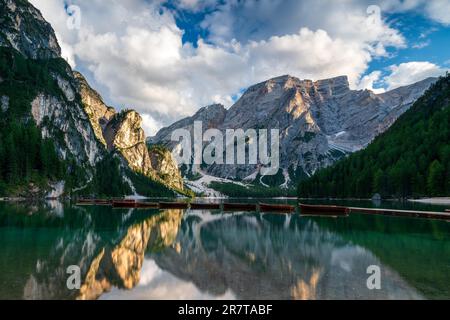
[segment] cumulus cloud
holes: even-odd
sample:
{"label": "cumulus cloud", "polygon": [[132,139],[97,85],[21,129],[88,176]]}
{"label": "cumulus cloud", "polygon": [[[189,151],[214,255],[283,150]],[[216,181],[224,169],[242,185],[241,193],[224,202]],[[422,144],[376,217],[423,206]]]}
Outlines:
{"label": "cumulus cloud", "polygon": [[278,36],[296,33],[301,26],[314,30],[322,29],[327,31],[331,37],[352,41],[362,42],[373,45],[377,45],[381,48],[386,45],[403,46],[404,40],[397,30],[391,28],[381,17],[381,7],[373,6],[371,1],[351,0],[343,2],[332,0],[317,1],[313,0],[286,0],[282,1],[264,0],[251,0],[245,1],[229,0],[218,6],[212,13],[208,15],[202,23],[202,27],[208,30],[210,40],[218,43],[235,39],[241,42],[248,40],[264,40],[271,36]]}
{"label": "cumulus cloud", "polygon": [[217,0],[175,0],[175,4],[178,8],[194,12],[198,12],[207,8],[213,7],[217,5],[218,4]]}
{"label": "cumulus cloud", "polygon": [[371,90],[377,94],[382,93],[386,91],[384,88],[375,88],[376,84],[377,83],[381,81],[382,76],[382,72],[380,71],[373,71],[373,72],[361,78],[361,79],[357,85],[357,89],[361,90],[368,89],[366,90]]}
{"label": "cumulus cloud", "polygon": [[443,24],[448,25],[450,24],[450,0],[434,0],[432,1],[427,1],[426,9],[429,16],[431,18]]}
{"label": "cumulus cloud", "polygon": [[443,69],[435,64],[428,62],[414,62],[403,63],[398,65],[393,65],[389,67],[391,74],[384,79],[390,90],[393,89],[420,81],[429,77],[438,77],[444,74],[447,70]]}
{"label": "cumulus cloud", "polygon": [[[143,115],[146,132],[149,136],[162,126],[194,113],[198,108],[213,103],[222,103],[227,106],[232,105],[234,96],[250,85],[274,77],[285,74],[316,80],[341,75],[348,75],[353,87],[363,87],[372,89],[379,75],[373,74],[360,79],[374,57],[387,56],[387,47],[400,48],[405,47],[405,39],[383,19],[378,7],[368,7],[369,2],[349,0],[344,3],[335,1],[281,1],[255,0],[244,1],[230,0],[217,3],[213,0],[176,0],[179,6],[192,11],[215,6],[215,10],[205,18],[201,25],[208,30],[209,37],[198,41],[196,46],[190,43],[182,43],[183,32],[175,22],[174,12],[161,5],[164,1],[131,0],[127,1],[111,0],[106,6],[103,0],[82,1],[78,0],[31,0],[56,29],[63,53],[71,65],[89,71],[88,77],[114,105],[134,108]],[[81,28],[77,31],[67,28],[67,18],[66,5],[77,5],[81,8],[82,18]]]}
{"label": "cumulus cloud", "polygon": [[429,18],[439,23],[446,25],[450,25],[450,0],[387,0],[383,0],[381,3],[382,8],[388,11],[398,12],[413,11],[424,14]]}
{"label": "cumulus cloud", "polygon": [[141,114],[142,120],[143,120],[142,125],[143,128],[145,132],[148,136],[153,136],[157,134],[158,129],[162,127],[162,124],[158,122],[152,117],[148,114]]}

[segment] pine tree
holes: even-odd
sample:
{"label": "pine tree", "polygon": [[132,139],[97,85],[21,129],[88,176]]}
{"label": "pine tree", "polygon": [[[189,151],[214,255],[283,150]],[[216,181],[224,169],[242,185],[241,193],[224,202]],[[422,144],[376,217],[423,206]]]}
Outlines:
{"label": "pine tree", "polygon": [[[383,134],[379,136],[365,149],[349,156],[331,167],[320,170],[312,177],[299,183],[298,196],[303,197],[369,197],[375,193],[379,193],[386,197],[398,197],[450,195],[450,75],[439,79],[405,114],[404,114]],[[330,182],[335,182],[335,187]]]}
{"label": "pine tree", "polygon": [[428,191],[430,195],[434,196],[438,196],[443,194],[444,192],[444,188],[445,170],[444,168],[438,160],[434,160],[430,166],[427,182]]}

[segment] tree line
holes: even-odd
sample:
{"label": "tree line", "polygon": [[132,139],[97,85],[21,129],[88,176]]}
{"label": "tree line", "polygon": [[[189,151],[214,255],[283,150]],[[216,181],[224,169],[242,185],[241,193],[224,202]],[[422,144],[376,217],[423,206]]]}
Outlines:
{"label": "tree line", "polygon": [[298,192],[299,197],[330,197],[347,198],[351,197],[368,198],[377,192],[385,198],[401,198],[431,196],[450,196],[450,76],[448,75],[439,79],[406,113],[402,115],[390,129],[375,139],[366,149],[351,155],[333,166],[319,171],[312,177],[299,183]]}

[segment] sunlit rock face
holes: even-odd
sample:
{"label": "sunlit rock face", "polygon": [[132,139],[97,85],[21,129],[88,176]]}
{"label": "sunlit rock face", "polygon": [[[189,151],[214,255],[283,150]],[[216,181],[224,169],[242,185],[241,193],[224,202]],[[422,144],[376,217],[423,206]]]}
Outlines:
{"label": "sunlit rock face", "polygon": [[[136,111],[129,111],[117,114],[115,109],[106,105],[98,92],[91,88],[85,78],[80,73],[72,71],[69,65],[62,62],[61,51],[52,28],[44,19],[38,10],[27,1],[11,0],[0,1],[0,46],[13,48],[21,53],[28,59],[60,59],[49,62],[59,66],[50,75],[58,86],[60,93],[50,89],[51,94],[45,93],[42,89],[31,102],[31,115],[41,130],[43,137],[54,141],[61,159],[68,160],[74,160],[86,173],[81,186],[75,186],[81,188],[91,181],[96,164],[105,158],[108,153],[118,151],[123,158],[122,168],[129,167],[132,171],[136,171],[167,185],[183,189],[183,183],[178,172],[173,171],[178,166],[172,157],[163,157],[160,164],[157,157],[151,158],[147,149],[141,116]],[[0,96],[0,107],[3,112],[9,110],[9,96]],[[163,169],[161,174],[151,166]],[[161,179],[162,175],[167,180]]]}
{"label": "sunlit rock face", "polygon": [[[61,67],[50,73],[59,89],[57,94],[53,89],[52,94],[46,93],[41,90],[31,102],[30,116],[41,130],[42,136],[53,141],[61,159],[75,161],[77,165],[83,169],[85,173],[84,181],[79,181],[84,185],[92,178],[94,167],[98,161],[102,160],[106,153],[106,149],[98,142],[87,115],[78,96],[78,90],[76,81],[69,66],[57,61]],[[61,59],[61,51],[54,32],[49,23],[45,21],[40,12],[27,1],[4,0],[0,4],[0,46],[13,48],[19,52],[28,59]],[[3,112],[7,110],[7,103],[2,103]],[[3,97],[4,101],[8,101],[9,97]]]}
{"label": "sunlit rock face", "polygon": [[107,106],[103,101],[102,97],[95,90],[91,88],[86,80],[83,75],[78,72],[74,72],[74,75],[77,81],[79,92],[81,96],[83,105],[85,111],[88,116],[95,133],[96,138],[106,147],[107,145],[103,135],[103,132],[107,124],[112,118],[116,113],[114,108]]}
{"label": "sunlit rock face", "polygon": [[[192,131],[193,121],[204,121],[204,131],[212,127],[225,132],[226,129],[280,129],[280,165],[286,179],[294,181],[304,176],[313,174],[316,170],[330,165],[347,154],[365,148],[376,136],[385,131],[413,104],[436,79],[432,78],[382,94],[377,94],[368,90],[351,90],[347,77],[343,76],[319,81],[303,80],[290,76],[281,76],[250,87],[228,111],[219,105],[203,108],[194,116],[175,123],[169,127],[161,129],[156,136],[150,139],[150,143],[163,143],[173,150],[179,148],[179,145],[171,141],[171,134],[175,129],[184,128]],[[215,165],[204,166],[206,172],[217,177],[244,179],[255,175],[258,166],[251,165],[235,166]]]}
{"label": "sunlit rock face", "polygon": [[147,148],[145,142],[145,135],[143,129],[141,128],[142,120],[139,114],[134,111],[125,111],[115,116],[106,126],[104,131],[104,135],[109,151],[118,150],[126,160],[130,167],[134,170],[148,176],[154,177],[154,174]]}
{"label": "sunlit rock face", "polygon": [[[77,98],[77,85],[69,65],[51,73],[51,76],[59,87],[61,94],[51,95],[41,92],[31,101],[31,116],[42,131],[42,136],[53,140],[62,159],[73,158],[81,168],[85,168],[87,181],[92,174],[92,168],[104,155],[104,149],[97,142],[88,118],[81,103]],[[54,32],[50,24],[45,21],[40,12],[27,1],[4,0],[0,4],[0,18],[1,22],[0,35],[0,46],[13,48],[29,59],[50,59],[61,58],[61,51]],[[9,97],[5,96],[2,99],[2,110],[6,111],[8,107]]]}
{"label": "sunlit rock face", "polygon": [[177,163],[172,154],[168,149],[156,147],[150,147],[149,150],[150,159],[152,168],[154,169],[158,177],[168,185],[173,188],[180,189],[182,190],[184,188],[183,181],[180,171],[178,167]]}
{"label": "sunlit rock face", "polygon": [[159,152],[148,150],[146,143],[146,138],[144,130],[142,128],[142,118],[136,111],[130,110],[117,113],[114,108],[107,106],[104,102],[100,94],[91,88],[85,78],[80,73],[74,72],[83,103],[84,109],[94,130],[97,140],[101,142],[109,151],[118,151],[132,170],[159,181],[173,188],[183,190],[183,181],[176,162],[170,152]]}
{"label": "sunlit rock face", "polygon": [[7,46],[15,49],[31,59],[47,59],[60,57],[61,51],[54,32],[50,24],[46,22],[40,12],[27,1],[7,0],[2,0],[0,3],[1,26],[0,35],[0,46]]}

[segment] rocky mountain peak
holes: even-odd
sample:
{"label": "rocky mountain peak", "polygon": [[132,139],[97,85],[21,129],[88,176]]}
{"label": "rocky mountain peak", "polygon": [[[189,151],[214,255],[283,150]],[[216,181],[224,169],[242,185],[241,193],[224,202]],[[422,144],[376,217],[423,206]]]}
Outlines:
{"label": "rocky mountain peak", "polygon": [[[304,80],[288,75],[270,79],[250,87],[228,111],[220,106],[211,109],[221,111],[216,113],[210,112],[208,108],[203,108],[192,117],[181,120],[166,128],[161,129],[155,137],[151,139],[151,144],[163,144],[172,150],[178,146],[171,141],[171,134],[176,129],[182,128],[192,130],[194,121],[208,119],[204,129],[211,127],[224,131],[228,129],[278,129],[280,133],[280,168],[285,179],[285,185],[300,178],[313,174],[317,170],[333,163],[348,154],[366,147],[375,137],[389,128],[423,93],[436,79],[430,79],[380,95],[368,90],[350,90],[348,76],[342,76],[316,81]],[[250,165],[210,165],[204,170],[207,174],[221,178],[248,180],[247,177],[257,177],[258,166]]]}
{"label": "rocky mountain peak", "polygon": [[22,0],[2,0],[0,3],[0,46],[12,47],[30,59],[41,59],[58,58],[61,54],[61,49],[57,41],[55,33],[50,24],[46,22],[39,10],[32,6],[28,1]]}
{"label": "rocky mountain peak", "polygon": [[[60,56],[61,50],[51,25],[45,21],[41,13],[26,0],[0,0],[0,47],[23,65],[30,65],[41,71],[38,75],[50,85],[37,87],[35,83],[20,80],[20,85],[26,85],[28,92],[24,105],[29,101],[30,111],[24,118],[33,119],[35,124],[41,132],[42,137],[53,141],[59,158],[70,163],[73,168],[78,167],[83,173],[76,181],[77,185],[70,187],[79,192],[88,188],[100,166],[107,163],[109,156],[119,159],[120,178],[134,192],[133,183],[130,179],[130,171],[138,172],[167,187],[179,190],[183,189],[183,182],[177,171],[176,161],[166,155],[151,158],[145,140],[145,134],[142,128],[142,117],[134,110],[117,113],[115,109],[106,105],[99,93],[92,89],[82,74],[73,71],[70,67]],[[9,112],[17,102],[12,100],[15,93],[7,89],[0,93],[0,112]],[[168,172],[158,172],[153,166],[166,170]],[[41,62],[52,59],[46,63]]]}
{"label": "rocky mountain peak", "polygon": [[347,76],[341,76],[337,77],[323,80],[319,80],[315,82],[314,81],[314,85],[318,91],[322,94],[329,96],[334,96],[344,94],[350,91],[350,87],[349,83],[348,78]]}
{"label": "rocky mountain peak", "polygon": [[214,104],[200,109],[193,117],[195,121],[203,121],[205,126],[213,128],[223,122],[224,119],[227,111],[223,105],[219,104]]}
{"label": "rocky mountain peak", "polygon": [[74,76],[77,82],[78,88],[81,96],[84,109],[88,116],[90,120],[95,133],[96,137],[103,145],[108,146],[104,138],[103,133],[106,126],[116,113],[115,109],[108,106],[104,103],[102,98],[98,92],[92,89],[89,85],[87,81],[81,73],[75,71]]}

